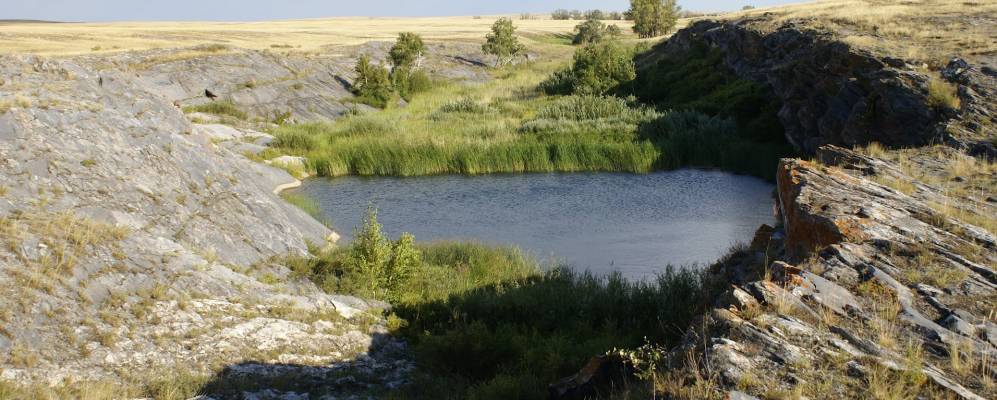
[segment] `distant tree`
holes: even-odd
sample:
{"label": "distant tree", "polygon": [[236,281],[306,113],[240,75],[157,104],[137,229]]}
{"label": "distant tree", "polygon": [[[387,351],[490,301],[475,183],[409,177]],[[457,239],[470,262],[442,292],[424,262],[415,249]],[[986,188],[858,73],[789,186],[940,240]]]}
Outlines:
{"label": "distant tree", "polygon": [[755,9],[755,6],[751,5],[746,5],[742,7],[742,10],[746,10],[744,11]]}
{"label": "distant tree", "polygon": [[571,12],[565,9],[555,9],[551,14],[551,18],[554,20],[567,20],[571,19]]}
{"label": "distant tree", "polygon": [[501,18],[492,25],[492,33],[486,34],[486,41],[482,46],[482,50],[487,54],[497,55],[496,66],[507,64],[516,56],[522,53],[526,49],[523,45],[519,43],[517,38],[514,34],[516,29],[511,19],[507,18]]}
{"label": "distant tree", "polygon": [[579,20],[583,19],[583,13],[579,10],[574,10],[570,11],[571,19],[575,20]]}
{"label": "distant tree", "polygon": [[420,35],[409,32],[404,32],[399,34],[398,38],[392,48],[390,49],[389,54],[393,64],[393,68],[410,68],[423,54],[425,50],[425,45]]}
{"label": "distant tree", "polygon": [[624,14],[617,11],[609,12],[608,19],[613,20],[623,20],[624,18]]}
{"label": "distant tree", "polygon": [[631,8],[630,12],[634,21],[633,31],[643,38],[649,38],[666,34],[672,30],[676,25],[680,9],[675,0],[631,0]]}
{"label": "distant tree", "polygon": [[602,20],[607,19],[606,15],[603,11],[598,9],[593,9],[595,10],[590,10],[586,12],[584,16],[588,20]]}
{"label": "distant tree", "polygon": [[580,24],[575,27],[575,34],[572,43],[578,45],[598,42],[608,38],[612,38],[621,34],[620,29],[615,25],[608,26],[601,21],[596,19],[591,19]]}
{"label": "distant tree", "polygon": [[357,75],[352,89],[354,94],[360,102],[376,107],[382,108],[386,107],[391,98],[393,93],[388,70],[381,65],[375,65],[371,63],[369,56],[363,54],[359,58],[355,66],[355,71]]}

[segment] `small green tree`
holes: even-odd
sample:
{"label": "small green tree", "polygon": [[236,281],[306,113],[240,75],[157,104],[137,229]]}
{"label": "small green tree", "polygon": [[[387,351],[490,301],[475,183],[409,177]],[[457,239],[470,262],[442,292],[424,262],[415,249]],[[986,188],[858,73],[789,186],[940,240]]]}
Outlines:
{"label": "small green tree", "polygon": [[669,33],[676,25],[680,9],[675,0],[631,0],[631,8],[629,12],[634,22],[633,31],[642,38],[648,38],[658,36]]}
{"label": "small green tree", "polygon": [[519,43],[517,38],[514,34],[516,29],[511,19],[507,18],[501,18],[492,25],[492,33],[486,34],[486,41],[482,46],[482,50],[487,54],[491,54],[497,56],[496,66],[508,64],[516,56],[522,53],[526,49],[523,45]]}
{"label": "small green tree", "polygon": [[414,236],[408,233],[403,233],[398,240],[392,243],[382,232],[382,227],[377,219],[377,211],[372,207],[367,211],[362,228],[355,231],[355,238],[350,251],[348,260],[349,264],[360,277],[368,295],[378,298],[388,298],[394,300],[394,296],[407,281],[415,269],[421,265],[422,260],[420,251],[415,247]]}
{"label": "small green tree", "polygon": [[382,228],[377,219],[377,211],[372,207],[368,209],[362,228],[354,231],[354,242],[350,250],[349,262],[352,266],[361,276],[369,294],[375,295],[385,279],[386,266],[390,259],[392,247],[390,242],[382,232]]}
{"label": "small green tree", "polygon": [[390,50],[389,55],[393,64],[390,77],[392,85],[402,98],[406,100],[411,100],[413,94],[428,88],[428,76],[423,72],[415,70],[417,62],[425,50],[425,45],[421,37],[417,34],[409,32],[400,33],[396,42]]}
{"label": "small green tree", "polygon": [[371,63],[369,56],[364,54],[359,57],[355,66],[356,78],[352,90],[358,101],[376,107],[385,108],[392,97],[392,89],[388,70],[380,65],[375,65]]}
{"label": "small green tree", "polygon": [[393,69],[402,68],[409,68],[413,66],[417,60],[421,57],[425,50],[425,45],[420,35],[409,32],[404,32],[399,34],[398,38],[392,48],[390,49],[389,54],[393,64]]}

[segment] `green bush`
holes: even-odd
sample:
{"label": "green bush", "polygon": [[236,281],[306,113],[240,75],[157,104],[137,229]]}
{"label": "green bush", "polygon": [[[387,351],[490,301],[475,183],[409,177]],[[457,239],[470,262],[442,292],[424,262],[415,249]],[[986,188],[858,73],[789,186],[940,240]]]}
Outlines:
{"label": "green bush", "polygon": [[635,70],[631,51],[618,43],[611,41],[599,43],[590,44],[576,51],[572,69],[574,76],[574,92],[580,94],[603,94],[623,83],[631,81],[635,78]]}
{"label": "green bush", "polygon": [[538,90],[543,93],[549,95],[567,95],[572,93],[575,85],[573,71],[569,68],[565,68],[556,71],[538,85]]}
{"label": "green bush", "polygon": [[548,95],[570,93],[595,95],[604,94],[632,81],[636,76],[632,51],[616,41],[604,41],[596,43],[591,43],[577,50],[574,55],[573,63],[570,69],[556,72],[549,78],[538,85],[540,90]]}
{"label": "green bush", "polygon": [[571,43],[577,45],[594,43],[609,39],[614,39],[622,33],[615,25],[608,26],[598,19],[590,19],[574,27],[575,34]]}
{"label": "green bush", "polygon": [[407,68],[397,68],[392,71],[391,76],[392,85],[401,97],[407,101],[411,101],[412,97],[416,94],[428,90],[432,87],[432,79],[423,71],[419,70],[413,71]]}
{"label": "green bush", "polygon": [[378,108],[385,108],[393,97],[392,87],[388,70],[380,65],[372,65],[368,56],[364,54],[359,57],[355,67],[356,77],[354,82],[353,91],[357,101]]}

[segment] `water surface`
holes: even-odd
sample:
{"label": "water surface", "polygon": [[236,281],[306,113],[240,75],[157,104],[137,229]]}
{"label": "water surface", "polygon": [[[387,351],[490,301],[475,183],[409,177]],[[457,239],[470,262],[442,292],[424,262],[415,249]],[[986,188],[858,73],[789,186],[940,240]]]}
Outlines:
{"label": "water surface", "polygon": [[610,173],[520,174],[475,176],[391,177],[353,177],[308,180],[300,190],[317,200],[323,213],[332,220],[344,240],[350,240],[353,228],[360,224],[368,204],[376,206],[386,233],[395,238],[403,231],[413,233],[418,241],[448,240],[474,240],[491,244],[516,245],[545,261],[566,263],[576,269],[589,269],[600,274],[616,270],[631,278],[649,277],[667,265],[707,264],[715,260],[735,242],[749,241],[759,225],[772,222],[772,185],[756,178],[713,171],[687,169],[641,175]]}

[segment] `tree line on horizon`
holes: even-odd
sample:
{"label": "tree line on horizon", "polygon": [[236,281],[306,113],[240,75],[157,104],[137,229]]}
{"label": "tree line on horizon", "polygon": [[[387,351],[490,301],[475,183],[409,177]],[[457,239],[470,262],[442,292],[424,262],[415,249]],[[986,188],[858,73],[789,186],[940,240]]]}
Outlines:
{"label": "tree line on horizon", "polygon": [[620,20],[634,21],[633,31],[641,38],[647,38],[659,36],[669,32],[674,28],[676,20],[681,16],[682,11],[675,0],[630,0],[630,9],[624,12],[606,11],[596,9],[587,11],[559,9],[555,10],[551,13],[551,18],[555,20],[587,20],[590,25],[595,23],[591,21]]}

